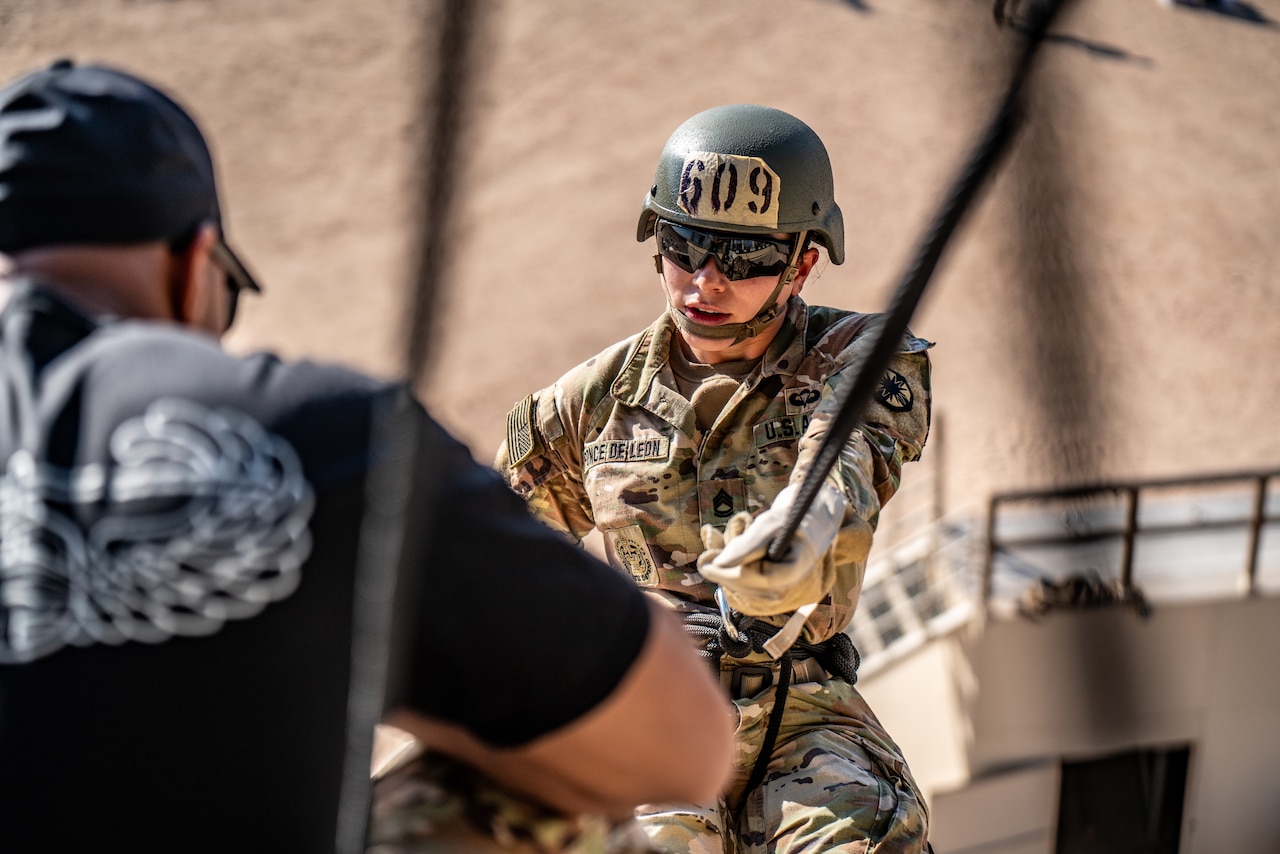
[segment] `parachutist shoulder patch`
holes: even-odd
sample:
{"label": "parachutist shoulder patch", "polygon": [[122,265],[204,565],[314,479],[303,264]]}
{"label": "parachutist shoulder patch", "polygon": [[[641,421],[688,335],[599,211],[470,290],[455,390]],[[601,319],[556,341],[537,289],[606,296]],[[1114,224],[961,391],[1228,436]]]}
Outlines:
{"label": "parachutist shoulder patch", "polygon": [[913,396],[911,388],[905,378],[900,374],[892,370],[886,370],[883,376],[879,387],[876,392],[876,400],[890,410],[896,412],[905,412],[910,411],[913,405]]}
{"label": "parachutist shoulder patch", "polygon": [[509,412],[507,418],[507,454],[511,466],[520,465],[532,456],[534,450],[533,423],[534,404],[532,395],[528,395]]}

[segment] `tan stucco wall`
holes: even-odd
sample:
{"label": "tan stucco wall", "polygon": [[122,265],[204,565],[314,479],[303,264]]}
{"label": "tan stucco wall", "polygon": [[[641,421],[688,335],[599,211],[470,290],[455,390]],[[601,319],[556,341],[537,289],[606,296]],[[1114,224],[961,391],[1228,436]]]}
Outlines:
{"label": "tan stucco wall", "polygon": [[[1150,2],[1078,0],[1058,30],[1078,42],[1048,49],[1028,135],[944,263],[913,327],[934,341],[937,408],[947,432],[944,466],[947,509],[980,505],[987,491],[1088,479],[1177,474],[1280,463],[1277,401],[1280,300],[1280,31]],[[871,310],[884,307],[941,192],[994,102],[1016,35],[994,27],[987,0],[871,2],[728,0],[691,7],[676,0],[641,4],[490,2],[458,217],[456,264],[439,311],[428,399],[486,460],[500,439],[504,412],[523,394],[654,317],[662,306],[646,247],[632,240],[636,212],[663,141],[676,124],[700,108],[731,101],[769,102],[808,120],[828,142],[847,223],[849,263],[827,269],[805,292],[812,300]],[[271,289],[267,298],[247,307],[232,345],[341,359],[385,374],[397,371],[414,206],[412,172],[418,90],[433,58],[416,22],[436,4],[406,0],[62,0],[0,0],[0,74],[7,76],[62,54],[119,62],[174,86],[213,131],[225,181],[232,232]],[[1280,20],[1280,1],[1256,0],[1258,10]]]}

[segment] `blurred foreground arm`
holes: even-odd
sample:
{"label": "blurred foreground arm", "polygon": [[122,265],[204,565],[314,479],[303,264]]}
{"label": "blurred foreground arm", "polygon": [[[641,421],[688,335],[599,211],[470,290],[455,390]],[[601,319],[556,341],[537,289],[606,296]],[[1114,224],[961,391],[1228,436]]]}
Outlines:
{"label": "blurred foreground arm", "polygon": [[[404,710],[392,714],[387,722],[415,736],[420,742],[471,764],[503,784],[567,812],[627,815],[638,804],[665,801],[704,801],[714,797],[726,781],[731,767],[733,713],[706,665],[696,656],[680,624],[660,607],[651,605],[651,629],[639,656],[617,687],[606,699],[582,717],[527,744],[516,747],[493,747],[456,725]],[[680,715],[673,718],[672,707],[678,703]]]}
{"label": "blurred foreground arm", "polygon": [[627,814],[640,803],[668,800],[704,800],[716,793],[730,770],[732,708],[677,620],[642,593],[632,581],[536,520],[496,471],[475,463],[468,450],[427,418],[420,482],[438,484],[440,493],[423,514],[426,554],[411,563],[419,568],[407,684],[397,693],[388,722],[416,736],[427,748],[461,759],[511,788],[564,811]]}

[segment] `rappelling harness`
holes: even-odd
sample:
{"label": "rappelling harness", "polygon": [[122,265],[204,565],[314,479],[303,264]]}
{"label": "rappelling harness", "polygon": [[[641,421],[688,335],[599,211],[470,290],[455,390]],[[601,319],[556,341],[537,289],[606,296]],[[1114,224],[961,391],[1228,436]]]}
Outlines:
{"label": "rappelling harness", "polygon": [[686,612],[682,615],[686,632],[696,641],[701,656],[710,664],[732,699],[736,700],[755,695],[774,686],[774,700],[762,744],[746,788],[748,792],[762,781],[773,752],[793,676],[798,681],[821,681],[837,677],[851,685],[856,684],[861,659],[850,637],[841,631],[818,645],[797,641],[771,662],[726,663],[724,659],[746,659],[753,654],[766,654],[765,645],[780,628],[750,615],[743,615],[729,608],[718,589],[719,612],[703,611]]}

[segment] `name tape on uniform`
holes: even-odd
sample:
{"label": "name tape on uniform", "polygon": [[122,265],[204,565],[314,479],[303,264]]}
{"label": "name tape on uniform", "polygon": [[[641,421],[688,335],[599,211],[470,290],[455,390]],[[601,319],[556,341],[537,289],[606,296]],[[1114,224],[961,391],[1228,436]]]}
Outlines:
{"label": "name tape on uniform", "polygon": [[678,204],[688,214],[701,220],[720,222],[731,225],[778,228],[778,200],[781,189],[781,178],[760,158],[708,152],[691,152],[686,157],[682,170]]}
{"label": "name tape on uniform", "polygon": [[600,463],[625,463],[664,460],[669,459],[670,441],[667,437],[654,437],[628,440],[604,440],[586,444],[583,449],[583,472]]}

